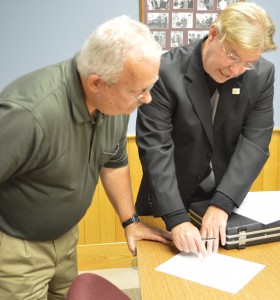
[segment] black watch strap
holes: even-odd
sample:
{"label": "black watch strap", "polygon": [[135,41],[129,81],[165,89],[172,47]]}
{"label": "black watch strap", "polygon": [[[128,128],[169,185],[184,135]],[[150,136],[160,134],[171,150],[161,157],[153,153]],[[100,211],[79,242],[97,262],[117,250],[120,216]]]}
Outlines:
{"label": "black watch strap", "polygon": [[125,228],[129,225],[133,223],[139,223],[140,221],[140,219],[138,215],[136,214],[133,215],[133,216],[123,222],[122,223],[122,227]]}

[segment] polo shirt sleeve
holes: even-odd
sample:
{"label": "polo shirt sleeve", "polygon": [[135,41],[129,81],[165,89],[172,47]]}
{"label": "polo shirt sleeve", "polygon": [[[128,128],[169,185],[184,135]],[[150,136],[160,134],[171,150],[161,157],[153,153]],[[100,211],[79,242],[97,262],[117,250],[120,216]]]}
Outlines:
{"label": "polo shirt sleeve", "polygon": [[31,112],[27,109],[16,104],[10,101],[0,101],[0,146],[0,184],[12,177],[21,174],[32,168],[38,159],[41,153],[40,148],[42,137],[42,132]]}
{"label": "polo shirt sleeve", "polygon": [[126,144],[127,146],[127,141],[126,130],[125,132],[119,141],[119,142],[110,160],[104,164],[104,167],[111,168],[118,168],[126,166],[128,163],[127,151]]}

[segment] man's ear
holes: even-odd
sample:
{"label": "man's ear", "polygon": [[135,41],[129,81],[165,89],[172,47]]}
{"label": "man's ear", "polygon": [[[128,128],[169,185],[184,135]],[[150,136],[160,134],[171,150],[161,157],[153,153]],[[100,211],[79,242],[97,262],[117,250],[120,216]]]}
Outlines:
{"label": "man's ear", "polygon": [[91,74],[87,79],[88,85],[91,91],[95,93],[98,93],[101,85],[102,84],[102,80],[99,76],[95,74]]}
{"label": "man's ear", "polygon": [[217,35],[217,29],[215,24],[212,24],[210,27],[208,35],[208,39],[209,41],[213,41],[213,40]]}

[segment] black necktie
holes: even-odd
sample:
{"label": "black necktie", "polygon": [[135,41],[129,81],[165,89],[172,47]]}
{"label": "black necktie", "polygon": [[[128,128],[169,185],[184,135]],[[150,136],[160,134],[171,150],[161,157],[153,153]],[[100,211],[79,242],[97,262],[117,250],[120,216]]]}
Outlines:
{"label": "black necktie", "polygon": [[[210,161],[208,173],[210,172],[210,174],[199,184],[202,189],[206,192],[212,191],[215,186],[215,178],[214,173],[212,167],[212,162]],[[214,120],[216,112],[219,96],[219,92],[217,88],[210,100],[212,112],[212,123],[214,123]]]}

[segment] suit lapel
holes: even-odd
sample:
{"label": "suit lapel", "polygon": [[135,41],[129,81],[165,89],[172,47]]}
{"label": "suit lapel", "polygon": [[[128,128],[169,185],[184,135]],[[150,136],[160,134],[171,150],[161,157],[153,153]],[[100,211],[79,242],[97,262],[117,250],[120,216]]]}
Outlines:
{"label": "suit lapel", "polygon": [[186,85],[185,84],[187,96],[191,102],[198,117],[199,118],[208,138],[213,148],[213,132],[211,107],[209,93],[204,71],[202,64],[201,53],[201,45],[195,48],[189,64],[188,69],[185,75]]}

